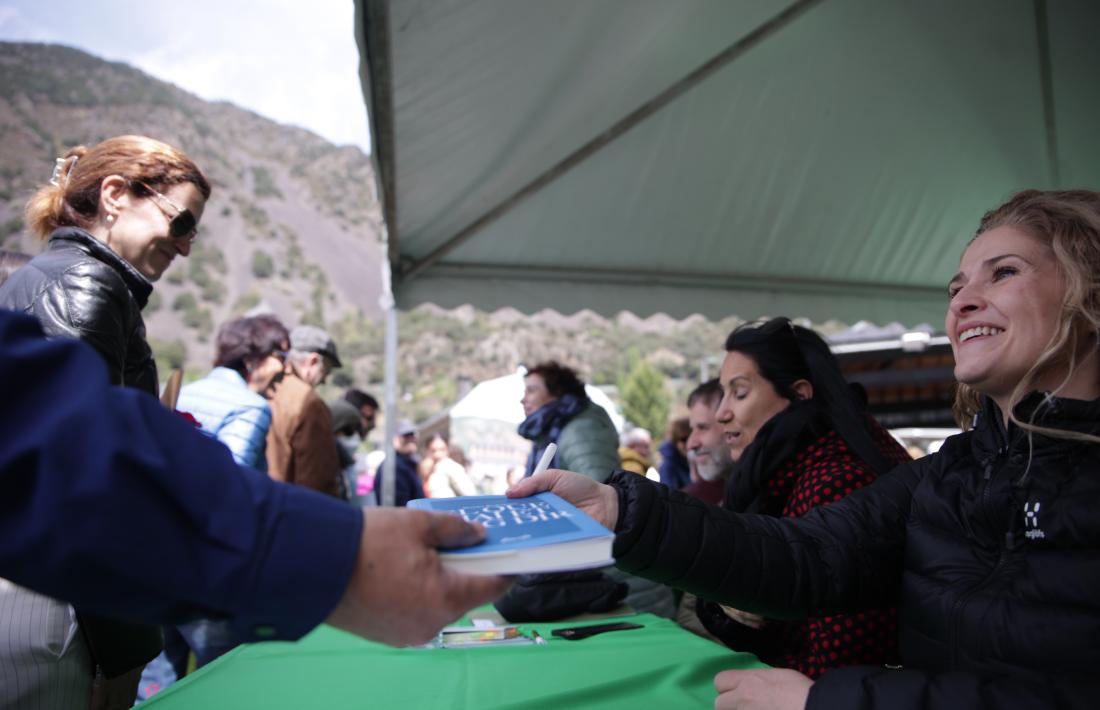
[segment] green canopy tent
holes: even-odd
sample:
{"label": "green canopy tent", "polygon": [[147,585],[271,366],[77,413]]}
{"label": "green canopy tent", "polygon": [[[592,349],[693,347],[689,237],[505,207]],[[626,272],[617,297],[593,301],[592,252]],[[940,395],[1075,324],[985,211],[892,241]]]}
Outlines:
{"label": "green canopy tent", "polygon": [[1100,42],[1100,4],[1089,0],[887,0],[739,0],[490,0],[436,3],[359,0],[357,30],[398,304],[510,306],[525,310],[666,312],[674,316],[780,313],[817,319],[936,322],[942,318],[944,285],[981,213],[1016,189],[1100,184]]}
{"label": "green canopy tent", "polygon": [[1100,4],[1089,0],[555,0],[482,0],[435,2],[356,0],[356,26],[396,303],[403,307],[423,303],[577,311],[759,316],[765,314],[907,323],[942,322],[945,286],[981,214],[1017,189],[1100,185],[1100,42]]}

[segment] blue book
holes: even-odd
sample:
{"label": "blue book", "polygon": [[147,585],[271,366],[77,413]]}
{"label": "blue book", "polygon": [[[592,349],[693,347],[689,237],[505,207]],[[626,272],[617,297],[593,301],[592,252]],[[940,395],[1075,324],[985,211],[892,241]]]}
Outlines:
{"label": "blue book", "polygon": [[471,522],[478,522],[486,527],[486,541],[471,547],[440,550],[443,566],[455,571],[470,574],[521,574],[566,571],[608,566],[614,563],[611,553],[614,534],[571,504],[551,493],[541,493],[528,498],[510,499],[504,496],[477,496],[414,500],[407,503],[410,508],[458,515]]}

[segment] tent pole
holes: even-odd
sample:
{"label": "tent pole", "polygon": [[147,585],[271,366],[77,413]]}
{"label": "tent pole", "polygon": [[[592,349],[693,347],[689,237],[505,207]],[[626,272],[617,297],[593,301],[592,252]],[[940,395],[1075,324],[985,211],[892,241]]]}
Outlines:
{"label": "tent pole", "polygon": [[[385,456],[380,474],[382,489],[380,506],[393,507],[395,500],[395,458],[394,441],[397,425],[397,392],[396,379],[397,357],[398,325],[396,304],[392,290],[390,264],[388,260],[383,260],[380,266],[382,273],[382,292],[379,302],[384,314],[385,324],[384,347],[384,440],[383,445]],[[383,226],[384,233],[388,243],[388,230]]]}

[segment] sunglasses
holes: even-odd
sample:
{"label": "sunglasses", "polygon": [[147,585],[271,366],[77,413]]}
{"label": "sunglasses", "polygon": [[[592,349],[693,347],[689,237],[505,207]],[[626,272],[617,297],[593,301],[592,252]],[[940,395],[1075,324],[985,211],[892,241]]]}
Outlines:
{"label": "sunglasses", "polygon": [[[133,184],[152,197],[165,216],[169,218],[169,236],[175,239],[186,239],[193,242],[197,236],[197,222],[192,212],[187,208],[179,206],[165,195],[139,181],[135,180]],[[174,210],[174,214],[170,214],[164,207],[164,203]]]}

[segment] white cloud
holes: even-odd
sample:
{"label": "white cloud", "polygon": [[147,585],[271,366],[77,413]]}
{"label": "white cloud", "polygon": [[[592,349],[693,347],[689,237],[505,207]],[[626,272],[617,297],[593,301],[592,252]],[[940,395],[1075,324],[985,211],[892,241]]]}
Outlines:
{"label": "white cloud", "polygon": [[62,40],[55,29],[43,24],[38,24],[17,7],[6,5],[0,8],[0,38],[17,38],[25,41],[42,42],[58,42]]}
{"label": "white cloud", "polygon": [[192,0],[188,3],[168,3],[128,0],[100,0],[94,4],[75,0],[59,0],[48,12],[41,1],[21,0],[0,10],[0,38],[59,42],[77,46],[105,58],[127,62],[156,77],[171,82],[208,100],[227,100],[280,122],[304,127],[337,144],[353,143],[369,150],[369,130],[358,74],[358,52],[354,38],[352,0],[314,0],[309,4],[288,0],[257,2],[230,2],[226,0]]}

